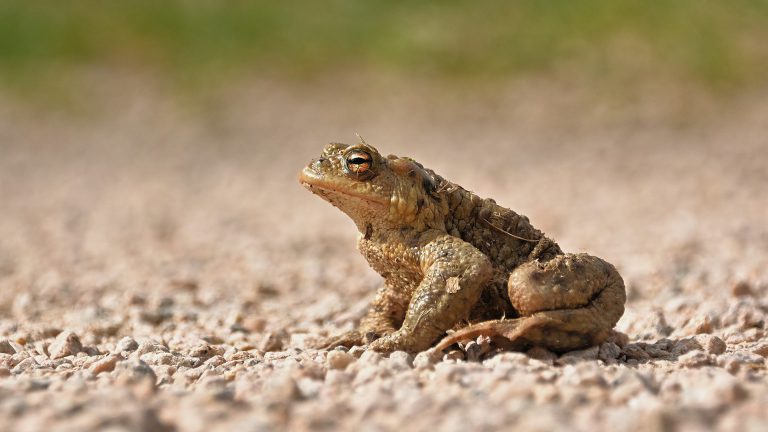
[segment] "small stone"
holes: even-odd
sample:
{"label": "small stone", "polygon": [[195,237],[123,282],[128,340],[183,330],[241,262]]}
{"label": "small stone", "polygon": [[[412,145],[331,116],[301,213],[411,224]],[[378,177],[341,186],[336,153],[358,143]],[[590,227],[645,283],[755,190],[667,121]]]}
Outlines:
{"label": "small stone", "polygon": [[410,370],[413,366],[413,357],[409,353],[402,351],[396,351],[391,353],[387,359],[385,360],[386,366],[392,370],[397,371]]}
{"label": "small stone", "polygon": [[754,294],[751,286],[748,282],[741,280],[743,281],[738,281],[732,285],[731,289],[731,293],[734,297],[753,296]]}
{"label": "small stone", "polygon": [[261,340],[258,345],[259,349],[263,352],[270,352],[281,351],[283,348],[283,342],[282,338],[278,334],[270,332],[265,335]]}
{"label": "small stone", "polygon": [[[483,361],[483,366],[494,369],[502,367],[509,368],[517,368],[527,366],[531,364],[531,357],[525,354],[518,352],[514,352],[504,351],[506,352],[501,352]],[[538,359],[534,359],[534,361],[543,361]]]}
{"label": "small stone", "polygon": [[356,358],[360,358],[360,356],[362,356],[365,351],[365,347],[355,345],[347,351],[352,357]]}
{"label": "small stone", "polygon": [[660,309],[654,309],[650,314],[646,316],[648,327],[653,328],[656,334],[662,336],[668,336],[672,333],[673,329],[667,322],[664,312]]}
{"label": "small stone", "polygon": [[632,359],[640,361],[646,360],[650,359],[650,355],[637,345],[635,344],[630,344],[622,349],[622,354],[626,356],[628,359]]}
{"label": "small stone", "polygon": [[700,345],[710,354],[718,355],[724,353],[727,347],[725,342],[720,338],[716,336],[706,335],[697,335],[695,338]]}
{"label": "small stone", "polygon": [[0,340],[0,353],[7,354],[15,354],[16,352],[14,348],[13,348],[8,340]]}
{"label": "small stone", "polygon": [[657,358],[664,359],[670,357],[670,352],[657,346],[653,345],[649,345],[644,347],[644,351],[653,358]]}
{"label": "small stone", "polygon": [[205,365],[211,367],[216,367],[221,365],[225,363],[226,359],[222,356],[221,355],[217,355],[210,358],[203,363]]}
{"label": "small stone", "polygon": [[606,362],[617,359],[621,353],[621,349],[618,345],[613,342],[607,342],[600,345],[598,354],[598,358]]}
{"label": "small stone", "polygon": [[197,357],[203,359],[207,359],[214,356],[219,355],[223,355],[225,351],[221,346],[213,345],[206,343],[201,344],[197,345],[190,350],[189,355],[193,357]]}
{"label": "small stone", "polygon": [[578,387],[582,389],[585,387],[590,386],[607,387],[607,382],[605,379],[602,367],[595,363],[587,363],[583,362],[575,365],[566,365],[563,369],[562,378],[561,376],[560,382],[569,384],[570,387]]}
{"label": "small stone", "polygon": [[763,343],[756,346],[752,349],[752,353],[765,357],[768,357],[768,343]]}
{"label": "small stone", "polygon": [[347,352],[336,350],[331,350],[327,355],[327,359],[326,359],[328,367],[331,369],[343,370],[350,364],[355,361],[355,357]]}
{"label": "small stone", "polygon": [[616,330],[612,330],[609,335],[604,342],[613,342],[621,348],[626,347],[629,343],[629,336],[622,332]]}
{"label": "small stone", "polygon": [[274,374],[265,380],[263,386],[263,393],[265,397],[274,402],[288,402],[297,398],[300,396],[300,391],[297,386],[295,380],[286,372],[282,372]]}
{"label": "small stone", "polygon": [[743,369],[761,369],[765,368],[765,360],[762,356],[750,353],[745,353],[742,352],[724,355],[721,355],[717,360],[717,365],[722,367],[731,373],[735,373]]}
{"label": "small stone", "polygon": [[50,344],[48,342],[44,341],[37,341],[34,343],[34,347],[36,352],[45,356],[49,356],[48,348]]}
{"label": "small stone", "polygon": [[123,360],[122,356],[115,354],[111,354],[98,361],[93,364],[90,369],[93,374],[97,375],[103,372],[110,372],[114,370],[116,365],[119,361]]}
{"label": "small stone", "polygon": [[50,359],[58,359],[76,354],[82,351],[82,345],[78,336],[74,333],[70,331],[64,331],[56,337],[53,343],[49,346],[48,350],[50,354]]}
{"label": "small stone", "polygon": [[527,355],[532,358],[540,361],[552,364],[554,363],[558,356],[554,353],[550,351],[545,348],[539,346],[535,346],[526,351]]}
{"label": "small stone", "polygon": [[695,350],[703,348],[701,344],[694,338],[679,339],[672,348],[670,353],[674,356],[679,356],[693,350]]}
{"label": "small stone", "polygon": [[684,406],[695,406],[701,409],[712,410],[717,410],[723,407],[730,406],[736,402],[743,399],[748,396],[746,389],[739,383],[737,379],[730,375],[718,370],[709,370],[703,369],[691,374],[682,375],[678,378],[680,382],[680,400]]}
{"label": "small stone", "polygon": [[296,385],[301,396],[305,399],[309,399],[317,397],[322,389],[323,385],[323,382],[315,379],[307,378],[301,378],[296,381]]}
{"label": "small stone", "polygon": [[156,374],[148,364],[138,359],[132,359],[116,363],[115,369],[114,369],[120,380],[127,383],[133,384],[145,381],[150,382],[153,387],[157,379]]}
{"label": "small stone", "polygon": [[248,316],[243,319],[242,326],[247,330],[251,332],[258,333],[262,332],[266,327],[267,321],[263,318],[255,316]]}
{"label": "small stone", "polygon": [[678,363],[682,366],[692,368],[700,367],[708,365],[712,365],[713,361],[712,357],[705,352],[697,349],[698,350],[692,350],[678,357]]}
{"label": "small stone", "polygon": [[15,375],[21,372],[26,371],[38,365],[35,359],[31,357],[29,357],[19,362],[13,369],[12,371]]}
{"label": "small stone", "polygon": [[362,364],[372,365],[376,365],[380,363],[382,359],[382,355],[375,351],[371,350],[367,350],[359,357],[359,362]]}
{"label": "small stone", "polygon": [[429,350],[418,353],[413,360],[413,365],[415,369],[422,370],[427,369],[433,366],[436,362],[440,360],[440,355],[433,350]]}
{"label": "small stone", "polygon": [[142,361],[150,365],[171,365],[174,361],[174,357],[172,354],[165,352],[154,352],[145,354],[139,357],[141,361]]}
{"label": "small stone", "polygon": [[599,349],[598,345],[587,349],[581,350],[571,351],[559,357],[555,362],[556,364],[561,365],[565,365],[577,363],[585,361],[596,360],[598,357]]}
{"label": "small stone", "polygon": [[116,344],[115,351],[118,352],[130,352],[134,351],[138,349],[139,345],[133,338],[125,336]]}
{"label": "small stone", "polygon": [[555,385],[551,384],[544,384],[533,387],[533,397],[537,404],[542,404],[557,401],[560,397],[560,391]]}
{"label": "small stone", "polygon": [[481,357],[487,353],[491,350],[490,342],[492,342],[488,336],[480,336],[474,341],[470,341],[465,347],[466,357],[468,361],[480,361]]}
{"label": "small stone", "polygon": [[140,342],[138,346],[132,356],[139,358],[145,354],[151,353],[162,352],[167,352],[168,348],[163,345],[158,343],[151,340],[145,340]]}
{"label": "small stone", "polygon": [[449,351],[443,356],[443,361],[454,360],[458,361],[459,360],[464,360],[465,356],[464,352],[460,350],[454,350],[456,349]]}
{"label": "small stone", "polygon": [[694,330],[694,334],[707,334],[712,332],[713,328],[711,320],[708,315],[704,315],[704,316],[700,318],[693,322]]}

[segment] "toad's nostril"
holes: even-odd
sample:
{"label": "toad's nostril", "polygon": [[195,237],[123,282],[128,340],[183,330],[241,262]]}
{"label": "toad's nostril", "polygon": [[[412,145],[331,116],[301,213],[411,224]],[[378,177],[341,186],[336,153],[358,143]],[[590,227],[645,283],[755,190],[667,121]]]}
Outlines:
{"label": "toad's nostril", "polygon": [[323,163],[327,161],[327,159],[322,157],[312,161],[310,165],[313,170],[317,170],[321,168],[323,164]]}

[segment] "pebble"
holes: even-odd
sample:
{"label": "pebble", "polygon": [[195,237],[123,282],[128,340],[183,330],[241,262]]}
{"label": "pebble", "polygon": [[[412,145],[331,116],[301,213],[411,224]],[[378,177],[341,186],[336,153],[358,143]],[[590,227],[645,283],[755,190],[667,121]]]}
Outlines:
{"label": "pebble", "polygon": [[357,359],[353,356],[347,352],[339,350],[333,350],[328,353],[327,358],[327,362],[328,368],[342,370]]}
{"label": "pebble", "polygon": [[713,331],[713,327],[712,322],[709,316],[705,315],[699,318],[692,323],[695,334],[701,334],[710,333]]}
{"label": "pebble", "polygon": [[621,353],[621,348],[616,344],[612,342],[607,342],[600,345],[598,354],[598,358],[606,362],[617,359]]}
{"label": "pebble", "polygon": [[197,357],[203,359],[207,359],[211,357],[219,355],[223,355],[225,351],[221,346],[213,345],[207,343],[203,343],[195,346],[189,351],[189,355],[193,357]]}
{"label": "pebble", "polygon": [[761,343],[754,347],[752,350],[753,353],[764,357],[768,357],[768,343]]}
{"label": "pebble", "polygon": [[448,361],[452,360],[456,361],[465,359],[465,354],[463,351],[454,349],[449,351],[445,353],[443,357],[443,361]]}
{"label": "pebble", "polygon": [[491,345],[490,347],[491,339],[487,336],[479,336],[475,341],[471,341],[466,345],[464,349],[466,356],[467,361],[480,361],[482,356],[483,356],[491,350]]}
{"label": "pebble", "polygon": [[680,365],[686,367],[693,368],[705,366],[710,365],[714,363],[712,356],[701,350],[692,350],[686,353],[679,356],[677,360]]}
{"label": "pebble", "polygon": [[431,368],[434,364],[440,360],[440,355],[433,350],[428,350],[418,353],[414,358],[413,363],[413,367],[418,370],[423,370]]}
{"label": "pebble", "polygon": [[382,355],[378,352],[371,350],[366,350],[360,357],[357,362],[362,365],[375,365],[379,364],[382,360]]}
{"label": "pebble", "polygon": [[525,354],[517,352],[501,352],[483,361],[483,367],[495,369],[504,366],[513,366],[516,368],[521,368],[529,366],[533,361],[541,364],[539,359],[533,359]]}
{"label": "pebble", "polygon": [[8,340],[0,340],[0,353],[3,354],[15,354],[16,352],[14,348],[13,348]]}
{"label": "pebble", "polygon": [[265,379],[262,389],[264,395],[270,402],[288,402],[299,397],[301,393],[300,392],[295,381],[288,372],[278,372]]}
{"label": "pebble", "polygon": [[731,294],[735,297],[749,296],[753,296],[754,294],[753,290],[751,286],[748,282],[744,281],[739,281],[734,283],[731,287]]}
{"label": "pebble", "polygon": [[765,369],[765,358],[757,354],[740,352],[739,353],[725,354],[718,357],[717,364],[731,373],[735,373],[741,370],[748,369]]}
{"label": "pebble", "polygon": [[326,361],[329,369],[333,369],[344,370],[351,363],[355,361],[355,357],[349,353],[345,351],[338,350],[328,351],[328,356],[326,357]]}
{"label": "pebble", "polygon": [[139,344],[132,338],[127,336],[124,337],[116,344],[115,349],[116,352],[130,352],[134,351],[139,348]]}
{"label": "pebble", "polygon": [[707,409],[711,410],[732,404],[744,398],[748,394],[743,386],[731,375],[725,372],[709,368],[711,369],[701,369],[696,373],[681,374],[676,378],[680,385],[680,401],[683,406],[696,407],[700,409]]}
{"label": "pebble", "polygon": [[356,358],[359,358],[366,350],[364,347],[360,346],[354,346],[348,350],[349,353]]}
{"label": "pebble", "polygon": [[632,359],[640,361],[646,360],[650,359],[650,355],[637,345],[635,344],[631,344],[626,346],[622,349],[622,354],[628,358],[628,359]]}
{"label": "pebble", "polygon": [[565,354],[561,356],[555,360],[555,364],[562,365],[566,365],[573,364],[585,361],[597,360],[600,347],[594,346],[589,348],[581,350],[572,351]]}
{"label": "pebble", "polygon": [[165,352],[151,352],[140,356],[139,359],[144,362],[150,365],[169,365],[174,363],[175,357],[171,353]]}
{"label": "pebble", "polygon": [[413,356],[406,352],[402,351],[395,351],[390,354],[388,358],[383,361],[384,363],[383,367],[385,367],[393,371],[398,372],[409,370],[413,368]]}
{"label": "pebble", "polygon": [[263,336],[261,340],[258,345],[259,350],[263,352],[275,352],[283,350],[283,338],[278,334],[270,332]]}
{"label": "pebble", "polygon": [[627,346],[629,342],[629,336],[622,332],[616,330],[612,330],[608,337],[604,342],[612,342],[619,346],[619,347],[623,348]]}
{"label": "pebble", "polygon": [[304,377],[306,378],[301,378],[296,381],[296,386],[302,398],[309,399],[317,397],[322,389],[323,385],[323,382],[318,380]]}
{"label": "pebble", "polygon": [[12,370],[13,373],[16,374],[26,371],[38,365],[35,359],[31,357],[28,357],[17,364]]}
{"label": "pebble", "polygon": [[146,354],[160,352],[168,352],[168,348],[161,344],[151,340],[142,340],[131,356],[138,358]]}
{"label": "pebble", "polygon": [[146,363],[137,359],[129,359],[129,360],[118,362],[115,367],[114,370],[117,376],[123,381],[130,383],[136,383],[144,381],[150,381],[153,386],[157,379],[156,375],[152,368]]}
{"label": "pebble", "polygon": [[726,343],[720,338],[716,336],[708,335],[696,335],[695,340],[710,354],[720,355],[726,351],[727,347]]}
{"label": "pebble", "polygon": [[56,338],[52,344],[47,348],[51,359],[58,359],[79,353],[81,352],[83,347],[79,338],[76,334],[70,331],[62,331]]}
{"label": "pebble", "polygon": [[102,359],[95,362],[90,368],[91,372],[95,375],[97,375],[103,372],[109,372],[113,371],[116,365],[119,361],[124,360],[122,356],[118,354],[110,354]]}

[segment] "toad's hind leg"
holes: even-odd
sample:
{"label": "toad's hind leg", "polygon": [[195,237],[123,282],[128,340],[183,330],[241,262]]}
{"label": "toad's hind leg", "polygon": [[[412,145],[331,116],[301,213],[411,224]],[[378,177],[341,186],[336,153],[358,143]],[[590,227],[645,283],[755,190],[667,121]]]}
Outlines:
{"label": "toad's hind leg", "polygon": [[612,265],[596,257],[585,254],[563,254],[546,262],[532,261],[521,265],[510,274],[508,285],[509,297],[512,304],[521,314],[521,318],[483,322],[460,330],[450,335],[438,344],[437,349],[441,350],[456,342],[483,335],[489,336],[500,345],[512,349],[523,349],[533,346],[541,346],[556,352],[561,352],[583,348],[601,343],[608,335],[623,313],[626,298],[623,280]]}

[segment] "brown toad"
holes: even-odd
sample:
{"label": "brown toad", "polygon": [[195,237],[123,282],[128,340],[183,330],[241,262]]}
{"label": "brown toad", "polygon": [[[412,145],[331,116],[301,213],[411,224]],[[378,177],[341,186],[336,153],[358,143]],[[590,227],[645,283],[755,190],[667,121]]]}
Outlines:
{"label": "brown toad", "polygon": [[384,157],[373,147],[364,143],[351,146],[333,143],[326,146],[320,158],[313,160],[300,174],[299,180],[307,189],[325,199],[351,217],[359,229],[358,249],[385,281],[358,329],[331,339],[325,347],[364,345],[378,351],[422,351],[433,345],[451,329],[457,330],[437,345],[439,350],[459,341],[480,335],[490,336],[498,345],[511,349],[541,346],[557,352],[582,348],[600,343],[605,339],[624,311],[625,291],[622,278],[611,264],[588,254],[564,254],[558,245],[532,226],[527,218],[450,182],[411,159],[393,156]]}

